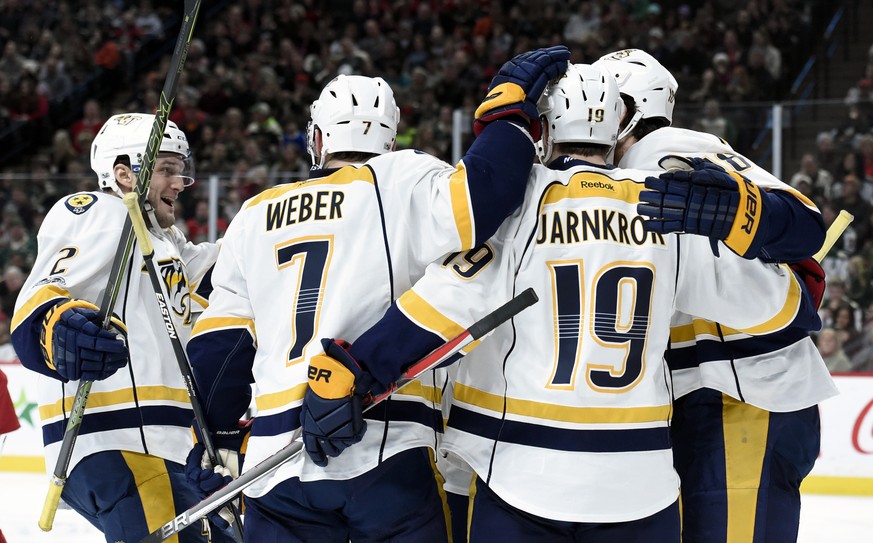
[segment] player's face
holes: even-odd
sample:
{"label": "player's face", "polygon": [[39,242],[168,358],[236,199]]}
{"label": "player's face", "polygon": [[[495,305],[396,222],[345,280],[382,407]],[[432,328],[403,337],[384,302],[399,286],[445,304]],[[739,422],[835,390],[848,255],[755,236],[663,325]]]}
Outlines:
{"label": "player's face", "polygon": [[175,204],[179,195],[189,183],[190,178],[183,176],[185,165],[181,158],[171,155],[158,157],[155,164],[148,196],[148,200],[154,209],[154,214],[161,228],[167,228],[175,224]]}

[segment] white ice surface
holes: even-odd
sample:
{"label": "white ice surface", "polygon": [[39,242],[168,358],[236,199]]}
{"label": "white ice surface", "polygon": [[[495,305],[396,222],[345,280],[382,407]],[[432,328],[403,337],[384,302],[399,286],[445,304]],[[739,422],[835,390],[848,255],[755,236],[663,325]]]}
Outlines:
{"label": "white ice surface", "polygon": [[[37,525],[48,483],[46,477],[37,474],[9,473],[0,473],[0,528],[9,543],[99,543],[104,541],[100,533],[76,513],[68,509],[58,510],[53,529],[50,533],[43,533]],[[799,543],[873,543],[873,497],[858,497],[803,495]]]}

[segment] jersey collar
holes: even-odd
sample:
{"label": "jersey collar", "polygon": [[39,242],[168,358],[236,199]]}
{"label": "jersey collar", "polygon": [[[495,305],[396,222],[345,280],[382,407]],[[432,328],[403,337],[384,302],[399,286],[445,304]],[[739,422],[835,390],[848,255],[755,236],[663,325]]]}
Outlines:
{"label": "jersey collar", "polygon": [[574,167],[579,166],[595,167],[606,170],[616,169],[614,165],[610,163],[604,165],[592,163],[581,159],[571,157],[566,155],[562,155],[553,160],[548,164],[548,168],[554,170],[568,170]]}

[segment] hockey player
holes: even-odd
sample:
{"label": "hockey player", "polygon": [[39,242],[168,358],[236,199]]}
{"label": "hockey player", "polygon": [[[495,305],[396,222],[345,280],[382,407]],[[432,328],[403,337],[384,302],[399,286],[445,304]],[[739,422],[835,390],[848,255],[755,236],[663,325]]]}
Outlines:
{"label": "hockey player", "polygon": [[[669,434],[671,395],[663,360],[673,308],[694,314],[726,317],[731,326],[752,333],[766,333],[786,326],[794,319],[815,321],[816,313],[795,275],[788,268],[745,259],[729,251],[716,258],[706,237],[647,233],[637,209],[647,172],[614,168],[604,160],[614,145],[624,107],[614,79],[596,67],[575,64],[544,96],[542,166],[534,166],[523,205],[486,244],[429,266],[426,276],[398,299],[378,325],[358,337],[351,347],[326,340],[327,355],[310,360],[310,377],[329,369],[337,381],[343,367],[354,377],[356,394],[383,388],[400,374],[400,363],[413,361],[465,328],[497,304],[532,286],[541,301],[499,328],[462,362],[458,374],[443,447],[466,461],[475,471],[469,527],[470,541],[566,541],[678,542],[680,538],[678,498],[680,482],[673,468]],[[742,182],[742,177],[701,161],[693,172],[662,173],[660,182],[683,178],[712,183]],[[311,377],[304,411],[315,396],[332,397],[341,393]],[[729,226],[739,220],[735,211],[707,218]],[[339,451],[347,446],[329,435],[318,435]],[[304,433],[319,431],[305,422]]]}
{"label": "hockey player", "polygon": [[533,142],[541,131],[535,103],[549,80],[565,72],[569,50],[559,46],[525,53],[506,63],[492,82],[490,92],[477,111],[475,130],[480,135],[456,168],[419,151],[393,151],[399,114],[391,88],[380,78],[340,75],[328,84],[312,105],[308,139],[315,168],[307,181],[274,187],[247,201],[227,230],[213,277],[214,290],[209,307],[198,322],[188,350],[212,429],[233,431],[249,403],[250,383],[255,382],[257,412],[247,444],[245,466],[256,464],[300,436],[301,417],[347,443],[361,442],[350,454],[327,464],[331,449],[322,449],[305,434],[309,455],[301,455],[246,490],[245,538],[250,541],[323,542],[368,541],[447,542],[446,521],[430,451],[442,426],[438,390],[425,380],[415,383],[397,397],[368,412],[365,421],[331,428],[335,402],[313,403],[301,414],[310,358],[323,353],[319,338],[334,335],[353,339],[379,319],[397,296],[410,287],[429,263],[450,252],[470,249],[486,240],[521,201],[535,153]]}
{"label": "hockey player", "polygon": [[[753,337],[697,313],[676,315],[671,332],[671,348],[667,353],[676,397],[672,435],[676,468],[682,481],[683,541],[695,543],[794,541],[797,537],[800,508],[799,484],[812,468],[820,446],[818,403],[838,392],[805,326],[792,326],[772,335]],[[822,269],[809,257],[819,249],[824,238],[823,221],[814,203],[732,149],[727,142],[710,134],[671,127],[677,81],[659,62],[642,50],[624,50],[605,55],[597,63],[616,77],[622,94],[632,99],[636,112],[619,137],[616,159],[622,167],[657,168],[666,155],[706,158],[757,184],[759,222],[753,235],[722,234],[715,250],[725,253],[725,248],[747,258],[791,262],[817,294],[816,307],[824,287]],[[692,207],[701,202],[702,187],[676,182],[651,199],[646,212],[659,218],[658,231],[702,232],[710,226],[694,223]],[[680,203],[671,209],[670,199]]]}
{"label": "hockey player", "polygon": [[[102,329],[97,307],[106,285],[127,211],[120,196],[134,189],[155,116],[131,113],[110,117],[92,142],[90,162],[102,191],[75,193],[57,202],[47,214],[38,234],[38,257],[17,301],[12,323],[12,342],[24,366],[41,374],[39,400],[47,468],[54,467],[79,379],[94,380],[62,495],[63,500],[100,530],[108,542],[137,541],[201,499],[185,476],[183,462],[192,445],[190,430],[193,413],[140,252],[135,251],[124,273],[111,330]],[[154,168],[146,205],[149,230],[160,274],[164,279],[169,310],[179,335],[186,340],[190,333],[192,298],[197,288],[208,289],[208,281],[202,281],[218,256],[215,244],[190,244],[174,226],[174,204],[180,193],[194,181],[188,169],[189,147],[185,134],[169,121]],[[197,530],[180,536],[182,542],[207,541]],[[232,541],[216,533],[213,541]]]}

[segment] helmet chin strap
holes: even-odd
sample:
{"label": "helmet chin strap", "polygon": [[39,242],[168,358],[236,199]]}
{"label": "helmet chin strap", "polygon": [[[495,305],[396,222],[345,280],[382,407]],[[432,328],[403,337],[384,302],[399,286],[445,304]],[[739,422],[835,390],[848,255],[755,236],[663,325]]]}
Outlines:
{"label": "helmet chin strap", "polygon": [[642,112],[637,109],[631,119],[626,126],[618,135],[616,141],[618,142],[625,138],[635,127],[642,118]]}
{"label": "helmet chin strap", "polygon": [[145,213],[145,219],[148,224],[149,228],[157,232],[163,230],[160,226],[155,213],[155,209],[147,199],[143,205],[143,210]]}

